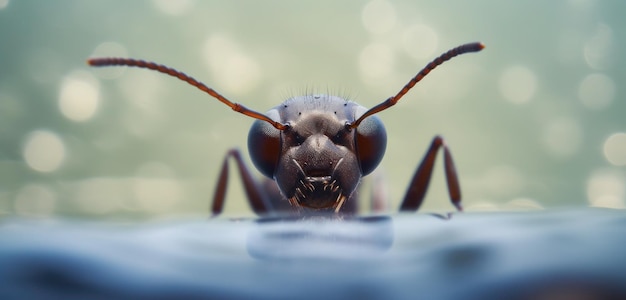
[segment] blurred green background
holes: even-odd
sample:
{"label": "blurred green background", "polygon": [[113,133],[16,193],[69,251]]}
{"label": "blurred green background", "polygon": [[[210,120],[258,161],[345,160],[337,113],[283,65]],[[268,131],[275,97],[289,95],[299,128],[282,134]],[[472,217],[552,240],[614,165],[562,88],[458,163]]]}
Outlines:
{"label": "blurred green background", "polygon": [[[90,56],[127,56],[152,60],[180,69],[211,86],[231,100],[263,112],[289,97],[311,92],[336,93],[369,108],[397,92],[424,65],[444,51],[459,44],[480,40],[487,46],[483,52],[458,57],[430,74],[393,108],[379,114],[389,133],[387,152],[377,175],[385,180],[392,210],[397,207],[415,168],[435,134],[442,134],[448,140],[459,170],[467,210],[505,210],[584,206],[623,208],[626,195],[626,103],[621,83],[626,77],[623,55],[626,2],[582,0],[558,1],[191,1],[70,1],[30,1],[0,0],[0,214],[29,216],[144,217],[184,215],[206,216],[222,157],[230,147],[240,147],[247,154],[247,132],[253,120],[236,113],[192,87],[155,72],[126,68],[90,69],[84,62]],[[423,209],[427,211],[451,211],[440,161]],[[233,215],[250,215],[238,176],[232,173],[225,213]],[[366,177],[363,189],[370,190],[371,180]]]}

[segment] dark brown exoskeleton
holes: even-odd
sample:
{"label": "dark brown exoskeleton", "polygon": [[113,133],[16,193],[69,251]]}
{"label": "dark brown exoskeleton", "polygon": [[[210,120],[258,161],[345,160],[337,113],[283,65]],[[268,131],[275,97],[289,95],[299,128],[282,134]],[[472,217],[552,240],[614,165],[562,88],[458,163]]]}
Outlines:
{"label": "dark brown exoskeleton", "polygon": [[[386,131],[380,119],[373,115],[395,105],[412,87],[437,66],[458,55],[482,50],[484,46],[480,43],[469,43],[449,50],[428,64],[396,94],[369,110],[364,107],[340,97],[325,95],[309,95],[290,98],[264,114],[249,109],[239,104],[230,101],[212,89],[181,72],[163,65],[141,60],[122,58],[95,58],[87,60],[90,66],[130,66],[150,69],[176,77],[200,89],[240,113],[257,119],[250,130],[248,138],[249,153],[254,164],[260,172],[275,181],[266,180],[265,184],[258,183],[244,163],[239,151],[233,148],[225,157],[211,208],[213,216],[221,213],[225,197],[228,175],[228,158],[233,157],[238,165],[248,200],[254,211],[260,215],[291,211],[289,204],[299,212],[320,212],[353,213],[357,209],[352,197],[362,177],[372,172],[382,160],[386,146]],[[412,179],[400,208],[401,211],[414,211],[419,208],[427,191],[437,151],[443,146],[444,154],[444,165],[450,198],[457,210],[462,211],[460,186],[451,154],[442,137],[436,135]]]}

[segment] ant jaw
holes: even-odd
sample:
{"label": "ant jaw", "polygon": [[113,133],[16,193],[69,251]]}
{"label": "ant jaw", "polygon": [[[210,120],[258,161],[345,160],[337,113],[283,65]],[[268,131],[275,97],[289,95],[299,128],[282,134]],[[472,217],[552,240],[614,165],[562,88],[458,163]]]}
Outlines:
{"label": "ant jaw", "polygon": [[288,200],[292,205],[307,208],[318,210],[334,208],[336,213],[341,207],[347,197],[344,193],[338,182],[330,176],[323,176],[321,177],[309,177],[299,180],[293,196]]}
{"label": "ant jaw", "polygon": [[336,202],[335,211],[333,212],[337,213],[339,212],[344,203],[347,198],[345,195],[342,195],[340,199]]}
{"label": "ant jaw", "polygon": [[287,200],[290,202],[290,203],[299,214],[303,213],[304,208],[312,210],[307,213],[310,214],[322,214],[331,213],[331,209],[333,213],[338,214],[343,206],[348,197],[344,195],[339,195],[337,199],[333,203],[332,205],[325,207],[314,207],[308,206],[303,203],[298,201],[295,196]]}

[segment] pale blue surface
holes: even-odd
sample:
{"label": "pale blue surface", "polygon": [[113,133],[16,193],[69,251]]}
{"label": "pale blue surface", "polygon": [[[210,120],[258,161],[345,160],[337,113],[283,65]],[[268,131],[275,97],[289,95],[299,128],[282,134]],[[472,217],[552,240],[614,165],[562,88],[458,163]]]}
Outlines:
{"label": "pale blue surface", "polygon": [[626,255],[623,250],[626,243],[626,214],[622,211],[587,209],[581,210],[520,213],[460,214],[447,221],[428,215],[403,215],[365,219],[333,220],[230,220],[226,219],[158,222],[149,224],[121,224],[72,221],[37,221],[6,218],[0,226],[0,293],[1,299],[52,298],[74,299],[95,298],[139,298],[320,299],[356,298],[363,299],[532,299],[540,293],[588,293],[594,299],[626,296]]}

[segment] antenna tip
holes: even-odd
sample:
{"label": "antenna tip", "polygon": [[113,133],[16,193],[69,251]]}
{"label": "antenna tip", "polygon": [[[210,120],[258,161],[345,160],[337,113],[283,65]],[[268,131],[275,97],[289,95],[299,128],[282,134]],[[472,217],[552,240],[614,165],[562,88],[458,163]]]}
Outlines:
{"label": "antenna tip", "polygon": [[479,42],[474,42],[472,43],[464,44],[458,47],[453,49],[454,50],[458,52],[457,55],[472,52],[478,52],[485,48],[485,45]]}
{"label": "antenna tip", "polygon": [[97,67],[110,66],[115,65],[119,65],[119,60],[121,59],[115,58],[90,58],[86,61],[89,66]]}

